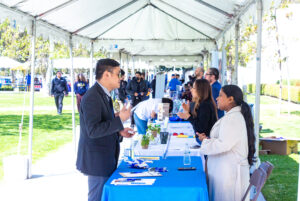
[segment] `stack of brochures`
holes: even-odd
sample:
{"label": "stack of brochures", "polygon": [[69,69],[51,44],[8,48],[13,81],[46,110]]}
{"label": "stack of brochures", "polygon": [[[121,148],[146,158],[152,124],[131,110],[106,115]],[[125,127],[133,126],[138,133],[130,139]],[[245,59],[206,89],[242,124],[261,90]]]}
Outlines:
{"label": "stack of brochures", "polygon": [[156,179],[148,179],[132,178],[117,178],[119,179],[114,179],[111,183],[111,184],[116,185],[153,185]]}
{"label": "stack of brochures", "polygon": [[119,173],[121,176],[126,177],[152,177],[163,176],[158,172],[151,171],[146,171],[144,172],[127,172]]}

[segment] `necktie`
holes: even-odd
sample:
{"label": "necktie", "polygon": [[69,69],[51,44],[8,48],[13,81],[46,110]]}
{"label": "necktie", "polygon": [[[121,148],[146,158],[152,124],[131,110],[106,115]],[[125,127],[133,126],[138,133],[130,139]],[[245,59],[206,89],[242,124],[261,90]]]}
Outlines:
{"label": "necktie", "polygon": [[111,97],[107,96],[108,98],[109,103],[112,114],[113,119],[115,117],[114,114],[113,103]]}

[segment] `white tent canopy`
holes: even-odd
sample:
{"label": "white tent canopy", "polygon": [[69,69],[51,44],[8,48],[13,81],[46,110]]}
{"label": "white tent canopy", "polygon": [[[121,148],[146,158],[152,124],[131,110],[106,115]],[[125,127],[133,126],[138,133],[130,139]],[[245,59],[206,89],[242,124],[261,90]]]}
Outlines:
{"label": "white tent canopy", "polygon": [[28,65],[28,63],[21,63],[15,60],[8,57],[4,57],[0,56],[0,68],[12,68],[23,67],[27,67]]}
{"label": "white tent canopy", "polygon": [[[212,50],[216,49],[216,44],[220,42],[223,35],[228,39],[232,39],[234,34],[234,23],[239,19],[241,23],[248,20],[249,15],[255,16],[255,0],[228,0],[224,1],[214,0],[100,0],[53,0],[49,1],[31,0],[0,0],[0,20],[7,18],[14,22],[22,28],[31,29],[33,18],[37,19],[37,34],[54,41],[61,40],[68,42],[71,34],[74,45],[81,43],[88,44],[93,40],[95,49],[99,49],[102,47],[110,51],[114,51],[124,49],[129,55],[194,55],[201,54],[202,49]],[[268,7],[271,1],[263,1],[265,8]],[[117,48],[110,48],[115,44],[117,44]]]}

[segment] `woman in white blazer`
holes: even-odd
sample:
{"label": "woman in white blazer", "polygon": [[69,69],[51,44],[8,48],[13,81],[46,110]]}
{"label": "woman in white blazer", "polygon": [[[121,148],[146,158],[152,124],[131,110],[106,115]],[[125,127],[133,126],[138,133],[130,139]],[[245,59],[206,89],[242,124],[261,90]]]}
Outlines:
{"label": "woman in white blazer", "polygon": [[255,151],[255,140],[253,119],[251,114],[251,110],[247,103],[243,102],[243,94],[240,88],[234,85],[227,85],[221,88],[219,97],[217,99],[219,109],[227,111],[226,112],[225,116],[216,122],[211,131],[209,138],[203,134],[198,134],[199,138],[202,142],[200,153],[208,156],[207,162],[208,180],[208,184],[210,201],[240,201],[245,193],[249,183],[249,166],[252,165],[255,159],[254,155]]}

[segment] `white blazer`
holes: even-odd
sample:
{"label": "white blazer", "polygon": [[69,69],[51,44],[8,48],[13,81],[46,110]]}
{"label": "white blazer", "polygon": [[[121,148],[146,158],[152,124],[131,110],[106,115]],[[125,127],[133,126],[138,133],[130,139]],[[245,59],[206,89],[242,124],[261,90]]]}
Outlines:
{"label": "white blazer", "polygon": [[248,152],[248,142],[246,124],[243,116],[241,113],[241,106],[236,106],[226,113],[224,117],[217,121],[213,127],[210,134],[210,139],[203,140],[200,150],[200,154],[208,155],[208,180],[209,178],[208,186],[210,201],[240,201],[245,193],[249,183],[249,175]]}

